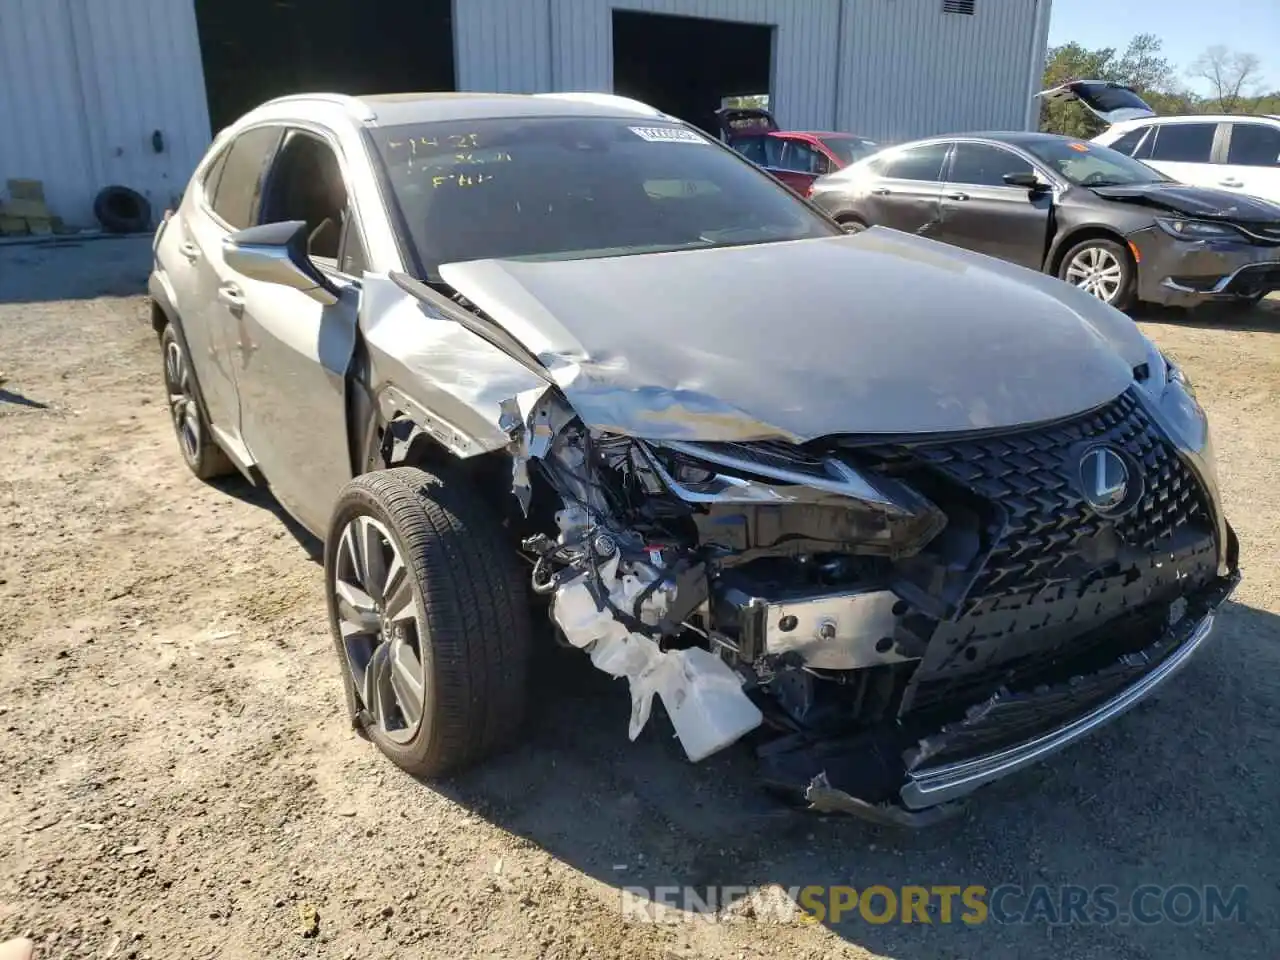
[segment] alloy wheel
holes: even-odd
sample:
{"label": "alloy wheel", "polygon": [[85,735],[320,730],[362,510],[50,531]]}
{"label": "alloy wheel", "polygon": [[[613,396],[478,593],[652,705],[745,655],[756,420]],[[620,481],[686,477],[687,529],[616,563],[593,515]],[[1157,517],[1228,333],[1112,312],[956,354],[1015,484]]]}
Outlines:
{"label": "alloy wheel", "polygon": [[190,464],[195,464],[199,462],[203,440],[203,433],[198,406],[191,381],[190,369],[180,345],[175,338],[166,344],[164,368],[169,406],[175,429],[184,455]]}
{"label": "alloy wheel", "polygon": [[339,629],[356,694],[383,735],[397,744],[412,741],[421,724],[426,702],[426,681],[411,574],[387,528],[375,518],[359,514],[348,523],[341,534],[333,571],[333,589],[338,609]]}
{"label": "alloy wheel", "polygon": [[1124,280],[1124,270],[1116,256],[1104,247],[1089,246],[1076,253],[1069,263],[1065,275],[1065,279],[1106,303],[1111,303],[1117,298]]}

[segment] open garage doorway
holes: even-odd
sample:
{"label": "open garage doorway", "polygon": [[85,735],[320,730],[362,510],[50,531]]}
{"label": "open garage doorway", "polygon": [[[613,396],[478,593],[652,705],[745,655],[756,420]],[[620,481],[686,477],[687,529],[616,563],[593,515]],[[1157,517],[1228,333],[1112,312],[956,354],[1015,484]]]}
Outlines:
{"label": "open garage doorway", "polygon": [[696,18],[613,10],[612,29],[614,60],[613,88],[617,94],[636,98],[709,131],[715,133],[715,113],[725,98],[767,95],[771,89],[773,28],[769,26]]}
{"label": "open garage doorway", "polygon": [[355,94],[455,90],[452,0],[196,0],[195,4],[211,122],[215,132],[259,104],[274,97],[298,92],[333,92]]}

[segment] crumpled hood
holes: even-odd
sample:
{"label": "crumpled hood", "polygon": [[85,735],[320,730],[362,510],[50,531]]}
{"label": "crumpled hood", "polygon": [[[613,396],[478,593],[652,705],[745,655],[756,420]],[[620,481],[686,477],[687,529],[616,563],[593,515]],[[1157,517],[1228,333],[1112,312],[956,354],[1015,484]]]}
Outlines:
{"label": "crumpled hood", "polygon": [[1177,183],[1153,183],[1127,186],[1092,187],[1097,195],[1112,200],[1136,202],[1192,217],[1249,222],[1274,222],[1280,224],[1280,206],[1262,199],[1224,190],[1191,186]]}
{"label": "crumpled hood", "polygon": [[1023,268],[895,231],[876,228],[857,235],[719,249],[556,262],[478,261],[442,266],[442,277],[540,358],[584,421],[598,428],[651,439],[743,440],[782,436],[796,443],[832,434],[899,434],[961,431],[1033,423],[1071,415],[1110,401],[1131,384],[1133,367],[1147,359],[1147,344],[1129,318],[1069,285]]}

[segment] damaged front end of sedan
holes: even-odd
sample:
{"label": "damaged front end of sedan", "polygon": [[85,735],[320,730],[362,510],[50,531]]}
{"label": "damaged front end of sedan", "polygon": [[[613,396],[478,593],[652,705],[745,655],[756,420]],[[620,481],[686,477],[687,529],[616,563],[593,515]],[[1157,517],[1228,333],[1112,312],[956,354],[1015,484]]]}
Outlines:
{"label": "damaged front end of sedan", "polygon": [[[379,376],[433,391],[416,411],[390,403],[455,455],[509,458],[515,534],[559,637],[629,686],[633,740],[660,702],[690,760],[699,761],[746,737],[754,745],[766,787],[814,810],[848,813],[887,823],[922,825],[946,817],[975,789],[1067,746],[1147,696],[1194,654],[1239,577],[1237,539],[1221,513],[1206,420],[1183,376],[1126,319],[1088,298],[1020,282],[1000,292],[1037,319],[1032,326],[1013,309],[985,311],[986,291],[975,286],[967,327],[948,326],[900,296],[894,340],[831,320],[846,308],[839,297],[812,297],[787,357],[761,331],[759,295],[738,297],[728,280],[757,264],[747,248],[699,254],[694,275],[673,255],[548,264],[487,261],[443,268],[449,297],[407,278],[366,283],[366,335]],[[816,291],[850,251],[864,258],[885,251],[884,269],[941,255],[913,240],[851,237],[772,251],[769,267]],[[412,311],[391,301],[406,291],[417,302]],[[740,332],[731,357],[715,350]]]}
{"label": "damaged front end of sedan", "polygon": [[[1186,660],[1208,633],[1215,610],[1235,585],[1236,549],[1228,527],[1220,557],[1218,518],[1195,470],[1163,432],[1137,385],[1112,403],[1066,422],[967,437],[889,442],[845,436],[798,445],[783,441],[727,442],[650,441],[588,429],[553,387],[525,407],[514,397],[505,408],[516,496],[528,510],[549,512],[555,529],[526,538],[521,546],[534,559],[533,590],[550,598],[550,615],[565,642],[588,653],[594,666],[630,684],[632,740],[640,733],[658,696],[689,759],[696,762],[761,728],[757,750],[766,786],[820,811],[845,812],[888,823],[921,825],[950,815],[971,790],[1064,746],[1136,702]],[[1090,502],[1097,449],[1116,456],[1138,483],[1108,514]]]}

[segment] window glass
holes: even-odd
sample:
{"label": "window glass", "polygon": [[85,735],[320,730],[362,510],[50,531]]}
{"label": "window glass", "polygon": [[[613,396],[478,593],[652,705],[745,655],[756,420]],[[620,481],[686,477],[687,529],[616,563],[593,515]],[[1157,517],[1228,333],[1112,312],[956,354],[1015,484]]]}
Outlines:
{"label": "window glass", "polygon": [[985,144],[960,142],[956,146],[949,181],[958,184],[1006,186],[1003,175],[1013,173],[1033,173],[1034,169],[1028,162],[1005,150]]}
{"label": "window glass", "polygon": [[260,220],[265,223],[304,221],[307,226],[309,255],[336,263],[348,205],[348,198],[337,157],[327,143],[316,136],[296,131],[290,134],[276,160],[264,195]]}
{"label": "window glass", "polygon": [[580,117],[531,117],[432,122],[371,130],[397,209],[427,280],[439,279],[439,265],[488,258],[563,260],[687,249],[701,249],[838,235],[840,230],[777,182],[715,142],[681,125],[667,121]]}
{"label": "window glass", "polygon": [[207,168],[203,181],[203,187],[206,198],[214,198],[230,151],[224,147],[211,165]]}
{"label": "window glass", "polygon": [[1210,163],[1216,126],[1214,123],[1166,123],[1158,126],[1156,137],[1150,158],[1156,161]]}
{"label": "window glass", "polygon": [[833,137],[823,137],[822,141],[830,151],[838,157],[842,165],[846,166],[874,152],[878,147],[876,142],[852,136],[835,136]]}
{"label": "window glass", "polygon": [[748,137],[734,140],[731,145],[735,150],[754,163],[762,166],[766,164],[765,142],[767,138],[761,137]]}
{"label": "window glass", "polygon": [[282,135],[281,129],[276,127],[262,127],[249,130],[238,137],[230,147],[213,202],[214,211],[234,229],[243,229],[252,225],[262,187],[268,160],[273,155]]}
{"label": "window glass", "polygon": [[1273,167],[1280,166],[1280,129],[1261,123],[1232,123],[1231,135],[1227,162],[1231,164]]}
{"label": "window glass", "polygon": [[941,170],[949,145],[944,142],[923,145],[898,152],[884,158],[880,163],[881,175],[890,178],[923,181],[935,181],[940,178]]}
{"label": "window glass", "polygon": [[764,141],[765,159],[764,166],[772,168],[781,168],[784,159],[783,155],[786,144],[784,139],[776,137],[765,137]]}
{"label": "window glass", "polygon": [[1136,156],[1135,152],[1145,135],[1151,128],[1147,126],[1143,126],[1127,133],[1110,145],[1112,149],[1130,156]]}
{"label": "window glass", "polygon": [[343,273],[355,277],[361,277],[368,267],[367,257],[358,226],[353,217],[348,216],[339,266],[339,270]]}
{"label": "window glass", "polygon": [[1088,187],[1115,186],[1167,182],[1168,178],[1151,167],[1110,148],[1089,142],[1076,141],[1063,137],[1047,137],[1026,142],[1023,147],[1046,167],[1075,184]]}
{"label": "window glass", "polygon": [[801,141],[791,140],[785,140],[783,146],[780,169],[804,173],[821,174],[828,172],[829,164],[826,157],[808,144]]}

